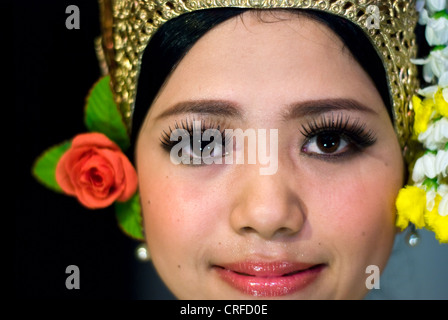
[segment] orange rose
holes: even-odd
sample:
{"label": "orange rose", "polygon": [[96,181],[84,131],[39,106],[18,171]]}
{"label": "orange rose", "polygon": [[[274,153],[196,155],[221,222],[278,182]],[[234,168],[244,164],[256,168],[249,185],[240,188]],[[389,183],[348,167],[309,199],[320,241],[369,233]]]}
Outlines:
{"label": "orange rose", "polygon": [[133,166],[117,145],[101,133],[86,133],[77,135],[72,142],[71,148],[65,152],[59,161],[56,168],[56,180],[63,191],[69,195],[76,196],[81,203],[85,206],[93,209],[106,207],[117,201],[128,201],[136,191],[137,187],[137,175]]}

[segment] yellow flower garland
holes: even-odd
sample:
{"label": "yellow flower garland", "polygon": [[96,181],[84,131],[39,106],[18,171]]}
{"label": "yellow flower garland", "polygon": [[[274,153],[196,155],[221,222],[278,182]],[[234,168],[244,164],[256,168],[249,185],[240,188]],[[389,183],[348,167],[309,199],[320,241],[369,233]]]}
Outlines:
{"label": "yellow flower garland", "polygon": [[[438,19],[448,20],[448,14],[445,6],[441,3],[436,6],[431,1],[421,2],[417,9],[420,13],[420,24],[426,24],[427,29],[425,35],[428,43],[433,47],[429,56],[425,59],[413,59],[415,64],[424,65],[423,71],[425,81],[431,85],[419,91],[423,99],[416,95],[412,99],[412,108],[414,112],[413,139],[421,142],[426,152],[417,154],[417,160],[410,165],[411,178],[410,184],[401,189],[396,200],[397,216],[395,225],[403,230],[411,223],[417,228],[426,228],[434,232],[436,238],[442,243],[448,243],[448,50],[448,30],[432,30],[431,28]],[[439,81],[436,86],[433,81]]]}
{"label": "yellow flower garland", "polygon": [[406,186],[405,188],[401,189],[398,196],[396,201],[396,205],[398,212],[396,226],[401,228],[403,230],[408,227],[409,222],[413,223],[417,228],[423,228],[425,225],[424,217],[424,213],[426,208],[426,193],[424,190],[414,186]]}
{"label": "yellow flower garland", "polygon": [[[441,185],[446,185],[447,168],[445,166],[442,171],[436,178],[419,181],[414,181],[414,185],[408,185],[400,190],[396,201],[397,215],[396,226],[403,230],[408,227],[409,223],[413,223],[416,228],[426,228],[434,232],[437,239],[442,243],[448,243],[448,212],[444,212],[446,209],[439,208],[442,198],[440,194],[436,193],[430,209],[428,205],[428,195],[429,191],[436,192]],[[428,97],[422,100],[418,96],[414,96],[412,101],[415,114],[414,129],[414,137],[417,138],[420,134],[425,132],[431,124],[437,122],[442,117],[448,117],[448,102],[443,98],[442,89],[439,88],[433,97]],[[432,184],[425,183],[428,180],[432,181]],[[435,153],[438,150],[430,150]],[[445,145],[445,150],[447,149],[447,145]],[[415,170],[415,167],[410,169]]]}

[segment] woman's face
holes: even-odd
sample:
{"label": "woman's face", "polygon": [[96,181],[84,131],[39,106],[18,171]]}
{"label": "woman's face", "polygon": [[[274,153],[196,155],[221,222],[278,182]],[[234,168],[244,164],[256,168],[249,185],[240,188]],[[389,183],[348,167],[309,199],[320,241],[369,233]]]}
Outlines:
{"label": "woman's face", "polygon": [[[293,299],[358,299],[366,295],[367,266],[374,265],[383,271],[394,241],[395,198],[403,183],[404,168],[399,145],[386,109],[373,83],[335,34],[325,26],[308,18],[283,12],[263,13],[261,18],[249,11],[216,27],[202,37],[177,66],[148,112],[137,143],[137,167],[147,243],[156,269],[170,290],[180,299],[227,299],[270,298]],[[249,163],[247,155],[249,148],[246,140],[246,161],[242,164],[174,164],[170,158],[168,134],[177,127],[191,129],[194,120],[202,122],[203,128],[253,130],[259,134],[265,128],[266,145],[278,167],[269,174],[261,174],[261,169],[269,166],[265,163]],[[278,139],[268,134],[277,130]]]}

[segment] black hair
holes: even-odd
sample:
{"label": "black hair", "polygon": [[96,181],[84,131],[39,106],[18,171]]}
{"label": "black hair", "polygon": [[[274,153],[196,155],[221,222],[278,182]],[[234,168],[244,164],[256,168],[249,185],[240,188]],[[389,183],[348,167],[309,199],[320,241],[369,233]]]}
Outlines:
{"label": "black hair", "polygon": [[[229,19],[240,15],[247,10],[258,10],[256,9],[232,8],[218,8],[196,11],[182,15],[167,22],[156,32],[144,52],[138,81],[132,125],[131,143],[134,147],[141,126],[151,105],[168,77],[196,41],[215,26]],[[303,14],[325,24],[337,34],[356,60],[371,78],[380,94],[393,122],[391,102],[385,70],[382,61],[368,38],[360,28],[344,18],[320,11],[295,9],[299,14]]]}

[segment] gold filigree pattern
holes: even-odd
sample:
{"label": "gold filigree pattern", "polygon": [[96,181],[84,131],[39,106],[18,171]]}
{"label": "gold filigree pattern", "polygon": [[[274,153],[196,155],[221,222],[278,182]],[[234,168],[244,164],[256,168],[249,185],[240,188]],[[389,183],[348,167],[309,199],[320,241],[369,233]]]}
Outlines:
{"label": "gold filigree pattern", "polygon": [[[410,102],[419,85],[417,78],[417,69],[409,60],[417,55],[415,39],[415,28],[418,18],[415,8],[415,0],[387,0],[383,1],[369,0],[217,0],[100,0],[102,17],[103,46],[111,77],[111,85],[118,105],[128,127],[130,129],[137,83],[142,55],[153,34],[167,21],[188,12],[213,8],[232,7],[265,9],[286,8],[294,8],[320,10],[346,18],[364,30],[373,44],[382,60],[386,70],[392,100],[395,123],[395,129],[402,147],[405,147],[411,133],[413,114]],[[372,15],[371,4],[379,8],[379,28],[373,28],[367,24]]]}

